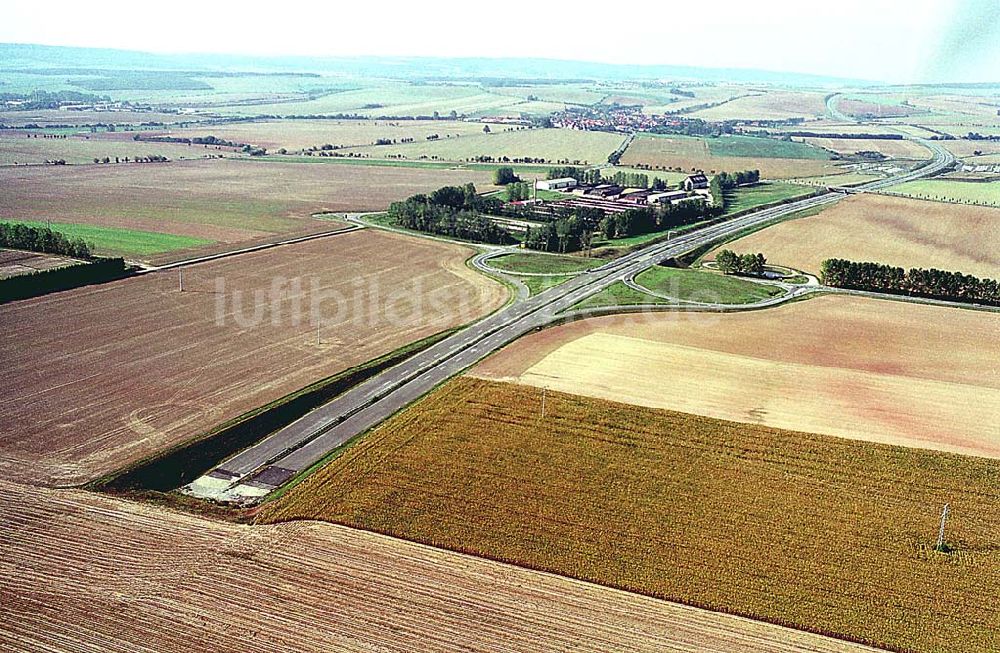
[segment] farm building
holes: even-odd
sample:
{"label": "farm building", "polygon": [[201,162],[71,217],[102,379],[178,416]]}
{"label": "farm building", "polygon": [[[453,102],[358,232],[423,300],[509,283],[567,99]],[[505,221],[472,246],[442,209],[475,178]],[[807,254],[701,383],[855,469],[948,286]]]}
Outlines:
{"label": "farm building", "polygon": [[707,178],[703,173],[698,173],[700,174],[691,175],[686,178],[683,183],[684,190],[690,192],[696,190],[709,188],[709,182]]}
{"label": "farm building", "polygon": [[662,203],[673,202],[686,199],[689,194],[685,191],[676,191],[668,191],[649,194],[648,201],[652,203],[657,202]]}
{"label": "farm building", "polygon": [[536,182],[537,189],[554,191],[575,188],[578,183],[575,178],[567,177],[568,178],[563,178],[548,180],[541,180]]}

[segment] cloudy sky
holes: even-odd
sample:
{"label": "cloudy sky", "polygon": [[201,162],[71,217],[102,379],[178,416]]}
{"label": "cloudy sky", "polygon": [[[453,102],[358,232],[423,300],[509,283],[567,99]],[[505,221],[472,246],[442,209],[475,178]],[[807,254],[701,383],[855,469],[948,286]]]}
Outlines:
{"label": "cloudy sky", "polygon": [[84,2],[77,0],[3,0],[0,42],[12,42],[120,48],[159,52],[219,52],[240,54],[533,57],[609,62],[738,67],[823,74],[905,83],[928,81],[1000,81],[1000,0],[838,0],[834,2],[807,2],[786,0],[686,2],[636,0],[604,4],[600,14],[586,9],[584,3],[506,1],[502,3],[474,3],[452,0],[415,2],[392,0],[347,3],[286,0],[259,8],[248,2],[174,0],[168,4],[113,0]]}

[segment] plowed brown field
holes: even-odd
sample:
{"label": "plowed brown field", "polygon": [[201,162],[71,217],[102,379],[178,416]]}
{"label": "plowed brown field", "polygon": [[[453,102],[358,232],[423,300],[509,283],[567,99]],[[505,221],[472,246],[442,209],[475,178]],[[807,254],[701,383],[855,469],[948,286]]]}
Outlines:
{"label": "plowed brown field", "polygon": [[[0,324],[5,332],[0,348],[5,373],[0,395],[0,477],[46,484],[77,484],[200,434],[217,424],[333,374],[450,327],[457,326],[501,305],[507,296],[503,287],[472,272],[463,263],[472,250],[437,242],[366,230],[192,266],[184,271],[185,292],[178,292],[178,272],[163,272],[0,306]],[[321,330],[313,325],[312,301],[320,298]]]}
{"label": "plowed brown field", "polygon": [[475,368],[473,374],[652,407],[671,409],[711,417],[850,438],[1000,458],[1000,370],[997,366],[996,343],[1000,333],[1000,315],[871,299],[826,296],[763,311],[723,315],[700,313],[605,317],[540,331],[514,343]]}
{"label": "plowed brown field", "polygon": [[250,527],[219,523],[73,490],[41,490],[0,482],[0,650],[75,653],[82,651],[145,653],[240,651],[251,653],[338,651],[432,652],[443,651],[670,651],[694,653],[846,653],[870,649],[774,626],[709,612],[352,529],[318,523]]}

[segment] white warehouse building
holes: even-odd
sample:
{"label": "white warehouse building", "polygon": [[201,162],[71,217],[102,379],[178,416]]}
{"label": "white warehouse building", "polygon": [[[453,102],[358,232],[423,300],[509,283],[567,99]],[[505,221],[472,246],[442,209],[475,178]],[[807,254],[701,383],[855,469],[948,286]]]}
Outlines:
{"label": "white warehouse building", "polygon": [[536,182],[536,188],[540,190],[547,190],[554,191],[574,188],[579,184],[575,178],[567,177],[568,178],[563,178],[548,180],[540,180]]}

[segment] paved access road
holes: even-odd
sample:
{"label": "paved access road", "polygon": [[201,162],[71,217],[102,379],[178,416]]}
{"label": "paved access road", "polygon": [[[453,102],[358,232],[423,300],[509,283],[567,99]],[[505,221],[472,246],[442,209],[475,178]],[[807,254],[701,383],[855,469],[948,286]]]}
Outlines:
{"label": "paved access road", "polygon": [[[203,498],[240,503],[256,502],[351,439],[373,427],[446,380],[523,335],[553,322],[558,314],[594,294],[665,260],[719,241],[751,227],[762,225],[804,209],[831,204],[845,197],[837,192],[827,194],[752,213],[684,234],[666,242],[651,245],[621,257],[530,298],[512,304],[453,335],[370,380],[359,385],[233,457],[183,489],[186,493]],[[856,190],[874,190],[937,173],[952,163],[954,158],[936,143],[922,142],[935,154],[930,163],[913,172],[862,186]]]}

